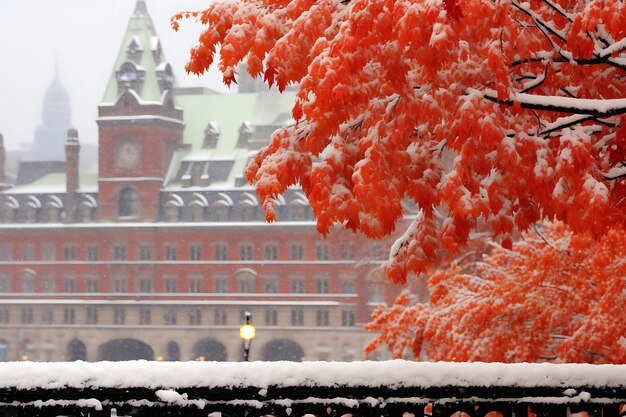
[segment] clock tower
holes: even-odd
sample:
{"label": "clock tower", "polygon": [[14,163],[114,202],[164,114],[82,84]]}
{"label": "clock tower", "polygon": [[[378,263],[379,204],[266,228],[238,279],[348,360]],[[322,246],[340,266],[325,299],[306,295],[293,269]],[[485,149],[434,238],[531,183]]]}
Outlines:
{"label": "clock tower", "polygon": [[139,0],[132,15],[103,100],[99,107],[98,123],[99,129],[99,203],[98,214],[101,221],[156,221],[158,217],[160,191],[174,153],[182,144],[184,124],[182,110],[176,107],[173,94],[174,80],[171,66],[162,59],[161,47],[144,1]]}

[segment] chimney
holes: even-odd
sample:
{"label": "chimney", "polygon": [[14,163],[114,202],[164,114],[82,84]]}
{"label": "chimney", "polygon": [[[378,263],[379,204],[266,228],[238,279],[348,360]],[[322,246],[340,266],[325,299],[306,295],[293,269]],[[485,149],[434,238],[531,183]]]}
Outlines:
{"label": "chimney", "polygon": [[76,194],[79,187],[79,159],[80,145],[78,139],[78,132],[74,127],[67,130],[67,137],[65,146],[66,158],[66,214],[65,221],[69,223],[73,222],[75,220],[77,204],[77,196]]}

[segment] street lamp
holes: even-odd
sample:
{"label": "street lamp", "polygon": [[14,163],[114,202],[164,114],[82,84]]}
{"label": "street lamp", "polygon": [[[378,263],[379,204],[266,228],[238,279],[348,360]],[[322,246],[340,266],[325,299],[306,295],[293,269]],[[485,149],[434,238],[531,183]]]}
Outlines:
{"label": "street lamp", "polygon": [[254,326],[250,322],[251,317],[251,313],[246,311],[245,314],[245,324],[241,326],[240,331],[240,336],[243,341],[244,345],[243,344],[244,352],[244,358],[243,356],[244,361],[249,361],[249,353],[251,342],[254,338],[256,334],[256,330]]}

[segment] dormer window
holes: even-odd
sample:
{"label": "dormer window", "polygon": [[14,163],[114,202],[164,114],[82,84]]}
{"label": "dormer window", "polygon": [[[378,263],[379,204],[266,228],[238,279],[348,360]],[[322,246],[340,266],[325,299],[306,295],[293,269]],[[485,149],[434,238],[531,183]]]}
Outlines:
{"label": "dormer window", "polygon": [[237,141],[236,148],[243,148],[247,147],[250,140],[254,132],[254,127],[248,122],[243,122],[238,131],[239,136]]}
{"label": "dormer window", "polygon": [[194,186],[206,187],[210,184],[209,169],[209,162],[197,162],[193,164],[192,173],[191,185]]}
{"label": "dormer window", "polygon": [[164,213],[164,217],[166,222],[177,222],[181,220],[182,209],[184,206],[184,202],[181,197],[175,194],[171,194],[165,204]]}
{"label": "dormer window", "polygon": [[118,92],[122,92],[126,89],[132,89],[139,92],[143,83],[144,79],[145,71],[142,67],[136,64],[131,61],[125,61],[120,67],[116,74],[118,85]]}
{"label": "dormer window", "polygon": [[24,218],[27,223],[34,223],[38,221],[40,213],[42,206],[40,200],[36,197],[30,196],[26,205],[25,211]]}
{"label": "dormer window", "polygon": [[127,50],[127,56],[129,60],[136,62],[140,61],[143,50],[142,44],[140,38],[137,36],[133,36],[130,41]]}
{"label": "dormer window", "polygon": [[207,126],[204,131],[204,139],[202,147],[206,149],[216,149],[218,141],[221,134],[221,131],[219,127],[216,122],[211,121]]}
{"label": "dormer window", "polygon": [[161,91],[167,90],[171,90],[173,88],[175,80],[171,65],[166,62],[159,64],[156,68],[156,72],[157,78]]}
{"label": "dormer window", "polygon": [[161,46],[160,39],[156,36],[152,36],[150,39],[150,48],[155,62],[160,62],[162,49]]}
{"label": "dormer window", "polygon": [[268,125],[254,125],[248,122],[243,122],[238,131],[239,135],[236,146],[238,148],[247,148],[253,150],[258,150],[269,144],[272,136],[273,132],[282,127],[281,125],[276,125],[272,124]]}

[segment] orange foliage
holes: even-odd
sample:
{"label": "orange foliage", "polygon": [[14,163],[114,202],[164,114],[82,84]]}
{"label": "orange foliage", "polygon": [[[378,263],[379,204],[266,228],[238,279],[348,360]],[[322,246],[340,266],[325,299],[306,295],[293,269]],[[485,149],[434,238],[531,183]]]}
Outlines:
{"label": "orange foliage", "polygon": [[[309,199],[322,234],[338,223],[376,239],[394,232],[397,221],[403,217],[401,201],[408,197],[422,210],[408,230],[400,235],[386,267],[389,277],[404,283],[408,272],[421,273],[440,260],[442,255],[462,249],[472,229],[486,227],[505,247],[511,245],[511,236],[540,220],[557,218],[577,231],[599,237],[615,224],[626,225],[625,113],[626,109],[626,4],[621,1],[592,0],[508,1],[478,0],[219,0],[197,14],[181,13],[172,18],[175,29],[182,18],[194,17],[207,27],[192,51],[187,71],[200,74],[208,69],[217,47],[221,45],[219,66],[227,84],[235,81],[238,62],[246,61],[251,75],[260,76],[281,90],[293,82],[299,85],[293,116],[297,123],[274,134],[271,144],[252,159],[245,175],[255,185],[270,221],[275,199],[291,185],[299,183]],[[436,211],[447,217],[444,222],[433,221]]]}
{"label": "orange foliage", "polygon": [[549,224],[539,229],[525,233],[522,239],[513,244],[512,250],[497,247],[480,262],[470,264],[463,268],[456,264],[429,277],[430,300],[423,303],[413,300],[408,292],[402,293],[391,308],[380,307],[375,311],[367,328],[381,333],[366,349],[370,352],[380,345],[386,345],[396,358],[410,353],[417,359],[456,361],[529,362],[542,360],[595,363],[626,363],[626,261],[626,231],[622,226],[614,227],[597,242],[588,235],[575,235],[562,224]]}

